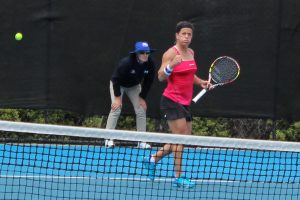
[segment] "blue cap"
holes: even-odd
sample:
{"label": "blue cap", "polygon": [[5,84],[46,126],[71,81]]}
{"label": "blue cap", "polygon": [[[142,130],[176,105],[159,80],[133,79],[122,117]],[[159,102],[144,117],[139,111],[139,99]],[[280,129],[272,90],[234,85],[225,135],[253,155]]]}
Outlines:
{"label": "blue cap", "polygon": [[146,52],[152,52],[156,50],[152,49],[151,49],[148,43],[144,41],[145,42],[136,42],[134,51],[129,52],[131,53]]}

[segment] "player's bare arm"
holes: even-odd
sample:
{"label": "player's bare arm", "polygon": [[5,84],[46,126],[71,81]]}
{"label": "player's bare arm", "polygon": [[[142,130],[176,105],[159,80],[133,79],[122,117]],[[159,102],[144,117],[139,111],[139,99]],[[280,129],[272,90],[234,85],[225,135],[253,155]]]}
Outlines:
{"label": "player's bare arm", "polygon": [[161,67],[160,68],[158,72],[158,78],[161,82],[162,81],[166,80],[168,76],[165,72],[165,68],[167,68],[172,71],[177,64],[181,63],[182,59],[181,55],[176,55],[174,51],[171,48],[168,50],[163,54]]}

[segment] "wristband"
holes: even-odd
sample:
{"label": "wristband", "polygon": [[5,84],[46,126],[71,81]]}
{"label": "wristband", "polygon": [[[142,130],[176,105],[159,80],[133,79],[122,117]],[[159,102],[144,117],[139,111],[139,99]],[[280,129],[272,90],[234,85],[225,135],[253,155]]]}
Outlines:
{"label": "wristband", "polygon": [[166,76],[170,76],[171,74],[172,73],[168,71],[166,67],[164,69],[164,73]]}
{"label": "wristband", "polygon": [[173,69],[171,69],[169,63],[166,67],[166,70],[171,73],[172,73]]}
{"label": "wristband", "polygon": [[171,69],[169,64],[164,68],[164,72],[166,76],[170,76],[173,70],[174,69]]}

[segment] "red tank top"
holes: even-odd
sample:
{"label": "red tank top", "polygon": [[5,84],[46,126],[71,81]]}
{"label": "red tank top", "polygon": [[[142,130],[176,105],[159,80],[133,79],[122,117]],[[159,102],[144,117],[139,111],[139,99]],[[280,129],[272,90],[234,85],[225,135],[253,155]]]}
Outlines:
{"label": "red tank top", "polygon": [[[193,90],[194,76],[197,70],[197,66],[195,60],[188,60],[184,61],[184,59],[179,65],[175,66],[173,71],[169,77],[167,79],[168,84],[163,93],[163,97],[164,96],[176,102],[187,106],[191,104],[192,97],[193,93]],[[177,48],[174,46],[171,48],[173,48],[177,55],[181,55]]]}

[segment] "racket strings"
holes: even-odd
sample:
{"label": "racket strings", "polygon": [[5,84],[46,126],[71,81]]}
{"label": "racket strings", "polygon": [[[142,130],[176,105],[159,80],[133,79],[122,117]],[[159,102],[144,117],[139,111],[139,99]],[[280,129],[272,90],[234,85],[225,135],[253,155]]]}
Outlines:
{"label": "racket strings", "polygon": [[239,70],[238,65],[232,60],[226,57],[225,57],[221,59],[220,59],[215,62],[212,70],[211,73],[212,80],[217,83],[224,83],[229,82],[233,80],[238,76]]}

